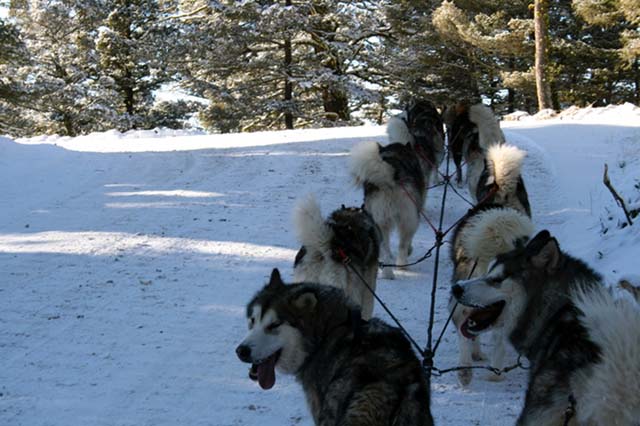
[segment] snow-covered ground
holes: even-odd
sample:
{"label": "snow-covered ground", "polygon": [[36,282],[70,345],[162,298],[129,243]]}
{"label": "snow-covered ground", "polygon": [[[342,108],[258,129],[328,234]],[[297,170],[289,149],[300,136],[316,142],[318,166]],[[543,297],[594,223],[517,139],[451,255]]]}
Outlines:
{"label": "snow-covered ground", "polygon": [[[290,377],[279,375],[274,389],[263,391],[247,377],[247,366],[238,361],[233,350],[245,334],[244,305],[276,266],[289,278],[298,245],[292,232],[291,211],[296,199],[314,192],[326,213],[342,204],[360,205],[362,192],[350,184],[347,167],[349,149],[360,140],[386,140],[381,126],[229,135],[182,134],[178,132],[101,133],[72,139],[45,137],[14,141],[0,137],[0,425],[49,425],[312,425],[300,386]],[[556,234],[564,250],[587,261],[610,281],[640,274],[640,226],[622,227],[624,216],[602,183],[603,163],[609,163],[611,180],[633,209],[640,207],[640,110],[629,105],[580,111],[547,120],[526,119],[502,124],[508,141],[528,151],[524,172],[536,226]],[[469,389],[459,387],[455,372],[432,379],[432,410],[438,425],[509,425],[515,422],[526,386],[526,372],[515,369],[500,383],[486,381],[478,371]],[[417,340],[425,343],[433,266],[432,258],[399,275],[396,281],[379,280],[379,293]],[[444,323],[451,266],[446,245],[440,265],[434,332],[437,336]],[[457,365],[456,333],[448,328],[434,363],[444,369]],[[464,214],[469,206],[451,192],[447,198],[446,226]],[[416,258],[433,245],[434,234],[426,224],[419,230],[414,245]],[[436,221],[443,190],[430,191],[425,213]],[[386,318],[379,305],[374,313]]]}

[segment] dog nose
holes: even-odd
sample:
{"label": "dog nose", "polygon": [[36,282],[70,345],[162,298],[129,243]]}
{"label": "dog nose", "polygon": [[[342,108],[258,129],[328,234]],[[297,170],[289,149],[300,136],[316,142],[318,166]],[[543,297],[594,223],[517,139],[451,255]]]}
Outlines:
{"label": "dog nose", "polygon": [[251,348],[247,345],[239,345],[236,349],[236,353],[239,359],[244,362],[251,362]]}
{"label": "dog nose", "polygon": [[464,291],[463,287],[457,284],[456,284],[452,287],[452,291],[451,289],[453,295],[456,299],[461,297]]}

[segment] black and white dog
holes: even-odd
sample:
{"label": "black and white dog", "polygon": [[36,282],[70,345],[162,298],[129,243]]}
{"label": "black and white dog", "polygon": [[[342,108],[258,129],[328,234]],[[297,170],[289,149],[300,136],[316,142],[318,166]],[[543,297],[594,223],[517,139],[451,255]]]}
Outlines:
{"label": "black and white dog", "polygon": [[459,186],[462,186],[462,165],[463,159],[467,166],[467,178],[470,193],[474,196],[479,178],[484,168],[484,158],[490,146],[504,144],[505,138],[491,109],[482,103],[469,106],[463,103],[446,109],[444,114],[449,134],[448,146],[453,158],[456,169],[456,180]]}
{"label": "black and white dog", "polygon": [[[406,265],[412,250],[412,239],[419,226],[420,214],[426,195],[425,177],[412,145],[398,143],[382,146],[375,142],[364,142],[355,146],[351,151],[351,173],[356,185],[361,185],[364,191],[364,207],[371,215],[379,227],[382,235],[381,248],[381,259],[383,263],[393,264],[390,246],[390,233],[397,228],[399,235],[399,244],[396,265]],[[393,269],[386,267],[382,272],[384,278],[390,279],[394,278]]]}
{"label": "black and white dog", "polygon": [[[494,145],[489,148],[485,162],[485,168],[479,180],[477,197],[480,202],[456,227],[453,234],[451,256],[454,267],[453,277],[454,281],[480,276],[486,272],[490,261],[498,255],[509,251],[526,242],[534,232],[534,226],[530,219],[531,211],[521,175],[521,165],[526,153],[515,147],[506,145]],[[493,331],[493,348],[490,358],[490,365],[498,369],[504,368],[505,346],[507,338],[505,333],[513,319],[503,315],[501,309],[476,309],[459,305],[452,299],[448,308],[454,310],[453,319],[459,338],[460,357],[459,366],[471,366],[473,360],[478,360],[482,358],[477,330],[485,330],[489,322]],[[465,386],[470,383],[472,376],[472,369],[463,369],[458,372],[460,383]],[[501,380],[504,376],[493,374],[488,375],[489,380]]]}
{"label": "black and white dog", "polygon": [[445,154],[445,137],[442,117],[436,108],[429,100],[419,100],[410,104],[399,114],[390,118],[387,124],[387,132],[390,143],[398,143],[409,144],[413,146],[425,176],[425,184],[436,181],[438,176],[438,167],[441,163]]}
{"label": "black and white dog", "polygon": [[458,282],[452,289],[452,294],[459,303],[474,309],[501,309],[505,315],[515,319],[509,324],[508,336],[515,349],[530,361],[529,380],[524,406],[517,422],[518,426],[557,425],[566,424],[566,412],[569,407],[575,407],[575,414],[570,424],[631,426],[640,424],[640,309],[632,298],[614,298],[611,291],[603,286],[601,277],[583,262],[561,251],[557,242],[548,231],[541,231],[525,245],[518,246],[515,250],[499,255],[481,277]]}
{"label": "black and white dog", "polygon": [[314,423],[319,426],[365,425],[370,426],[433,426],[433,421],[430,410],[430,391],[420,363],[406,338],[401,331],[375,318],[369,321],[361,321],[358,308],[338,288],[312,283],[284,284],[278,271],[274,270],[268,283],[247,303],[246,314],[249,332],[235,351],[240,360],[252,364],[249,375],[264,389],[271,389],[276,383],[276,372],[294,375],[303,388]]}
{"label": "black and white dog", "polygon": [[[322,217],[320,208],[314,197],[310,196],[299,201],[294,211],[294,224],[298,239],[302,246],[295,259],[294,270],[294,281],[299,282],[314,282],[334,286],[342,289],[350,299],[362,309],[362,315],[365,320],[371,318],[374,305],[374,298],[372,293],[376,288],[376,283],[381,235],[378,227],[369,213],[362,208],[343,206],[331,213],[326,220]],[[349,268],[344,264],[348,256]],[[365,280],[370,290],[360,279]]]}

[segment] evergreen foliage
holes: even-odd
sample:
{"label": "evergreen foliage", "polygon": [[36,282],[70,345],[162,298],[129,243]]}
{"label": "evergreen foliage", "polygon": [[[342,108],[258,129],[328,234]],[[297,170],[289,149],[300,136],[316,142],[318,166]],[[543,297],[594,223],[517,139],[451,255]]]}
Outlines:
{"label": "evergreen foliage", "polygon": [[[213,132],[226,132],[311,127],[353,125],[368,120],[383,123],[392,110],[415,98],[428,98],[440,106],[457,101],[486,101],[499,113],[516,110],[537,111],[536,96],[533,11],[531,0],[371,0],[365,1],[301,0],[13,0],[3,3],[10,16],[0,19],[0,132],[20,136],[42,133],[77,135],[101,130],[164,127],[181,128],[196,114],[201,125]],[[554,108],[625,102],[640,103],[640,0],[574,0],[570,2],[548,2],[549,61],[546,70]],[[160,102],[155,95],[166,84],[179,85],[187,94],[204,99],[201,104],[188,101]]]}

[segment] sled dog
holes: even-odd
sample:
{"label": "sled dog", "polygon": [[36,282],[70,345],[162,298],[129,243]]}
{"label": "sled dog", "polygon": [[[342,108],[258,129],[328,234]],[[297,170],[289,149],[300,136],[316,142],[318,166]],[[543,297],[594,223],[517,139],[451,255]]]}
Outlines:
{"label": "sled dog", "polygon": [[302,283],[286,285],[282,282],[278,270],[274,269],[268,284],[253,297],[246,309],[249,331],[247,336],[235,350],[241,361],[252,364],[249,375],[264,389],[271,389],[276,381],[276,370],[282,373],[293,374],[302,385],[314,423],[322,426],[355,425],[382,426],[432,426],[433,422],[430,412],[430,393],[421,366],[408,341],[400,331],[377,319],[363,321],[356,306],[337,288],[320,284]]}
{"label": "sled dog", "polygon": [[526,214],[531,218],[531,210],[525,185],[521,173],[521,165],[526,153],[515,146],[505,145],[494,145],[488,149],[484,163],[484,167],[477,181],[475,191],[472,195],[477,203],[491,203],[513,208]]}
{"label": "sled dog", "polygon": [[427,185],[431,182],[436,182],[438,175],[438,167],[444,158],[445,150],[444,142],[445,138],[442,118],[435,106],[428,100],[419,100],[406,107],[403,112],[391,118],[386,125],[390,143],[412,144],[425,176],[425,181]]}
{"label": "sled dog", "polygon": [[[309,196],[298,203],[294,211],[294,224],[298,239],[302,245],[295,259],[294,268],[294,281],[299,282],[315,282],[341,288],[352,301],[361,307],[363,318],[368,320],[372,315],[374,304],[374,296],[360,278],[364,279],[371,289],[375,291],[381,235],[378,227],[369,213],[362,208],[343,206],[335,211],[325,220],[322,216],[320,208],[314,197]],[[350,268],[345,265],[347,255],[350,263]],[[351,268],[355,269],[360,277]]]}
{"label": "sled dog", "polygon": [[[362,142],[351,149],[351,171],[355,184],[364,187],[364,207],[371,215],[381,230],[381,261],[389,265],[393,263],[390,245],[390,235],[393,229],[397,228],[399,235],[399,244],[396,265],[406,265],[412,250],[412,239],[419,226],[420,212],[426,197],[425,181],[423,173],[412,146],[399,143],[382,146],[374,142]],[[382,272],[384,278],[394,279],[392,268],[386,267]]]}
{"label": "sled dog", "polygon": [[[557,241],[546,230],[540,232],[524,246],[498,256],[483,277],[458,282],[452,289],[452,293],[459,303],[476,308],[502,310],[503,314],[515,318],[508,337],[519,354],[527,357],[530,363],[529,380],[524,407],[517,422],[518,426],[539,425],[562,425],[565,421],[565,411],[572,405],[576,413],[569,424],[630,426],[638,424],[640,416],[640,311],[636,303],[628,298],[614,299],[612,292],[603,285],[601,277],[583,262],[561,251]],[[482,332],[480,325],[475,332]]]}
{"label": "sled dog", "polygon": [[[454,229],[451,256],[454,267],[453,282],[483,275],[486,271],[491,260],[498,255],[510,251],[526,242],[534,232],[534,226],[528,216],[512,208],[486,203],[471,211],[463,221]],[[493,330],[492,339],[493,347],[489,357],[489,363],[492,367],[500,369],[505,367],[505,344],[508,340],[508,331],[513,318],[501,315],[501,311],[493,308],[487,309],[477,309],[459,304],[452,298],[449,304],[449,310],[455,310],[452,319],[458,335],[460,366],[471,366],[474,362],[484,358],[480,348],[480,337],[476,331],[479,326],[484,331]],[[458,370],[458,379],[464,387],[472,381],[473,369]],[[504,376],[489,372],[488,379],[494,381],[502,380]],[[491,322],[490,327],[483,329],[487,322]]]}
{"label": "sled dog", "polygon": [[462,165],[463,159],[467,166],[467,179],[470,192],[474,197],[478,180],[484,168],[484,157],[490,146],[503,144],[506,140],[491,109],[481,103],[470,106],[461,103],[447,109],[445,116],[450,124],[448,137],[449,141],[448,146],[453,158],[456,169],[456,180],[458,185],[462,187]]}

